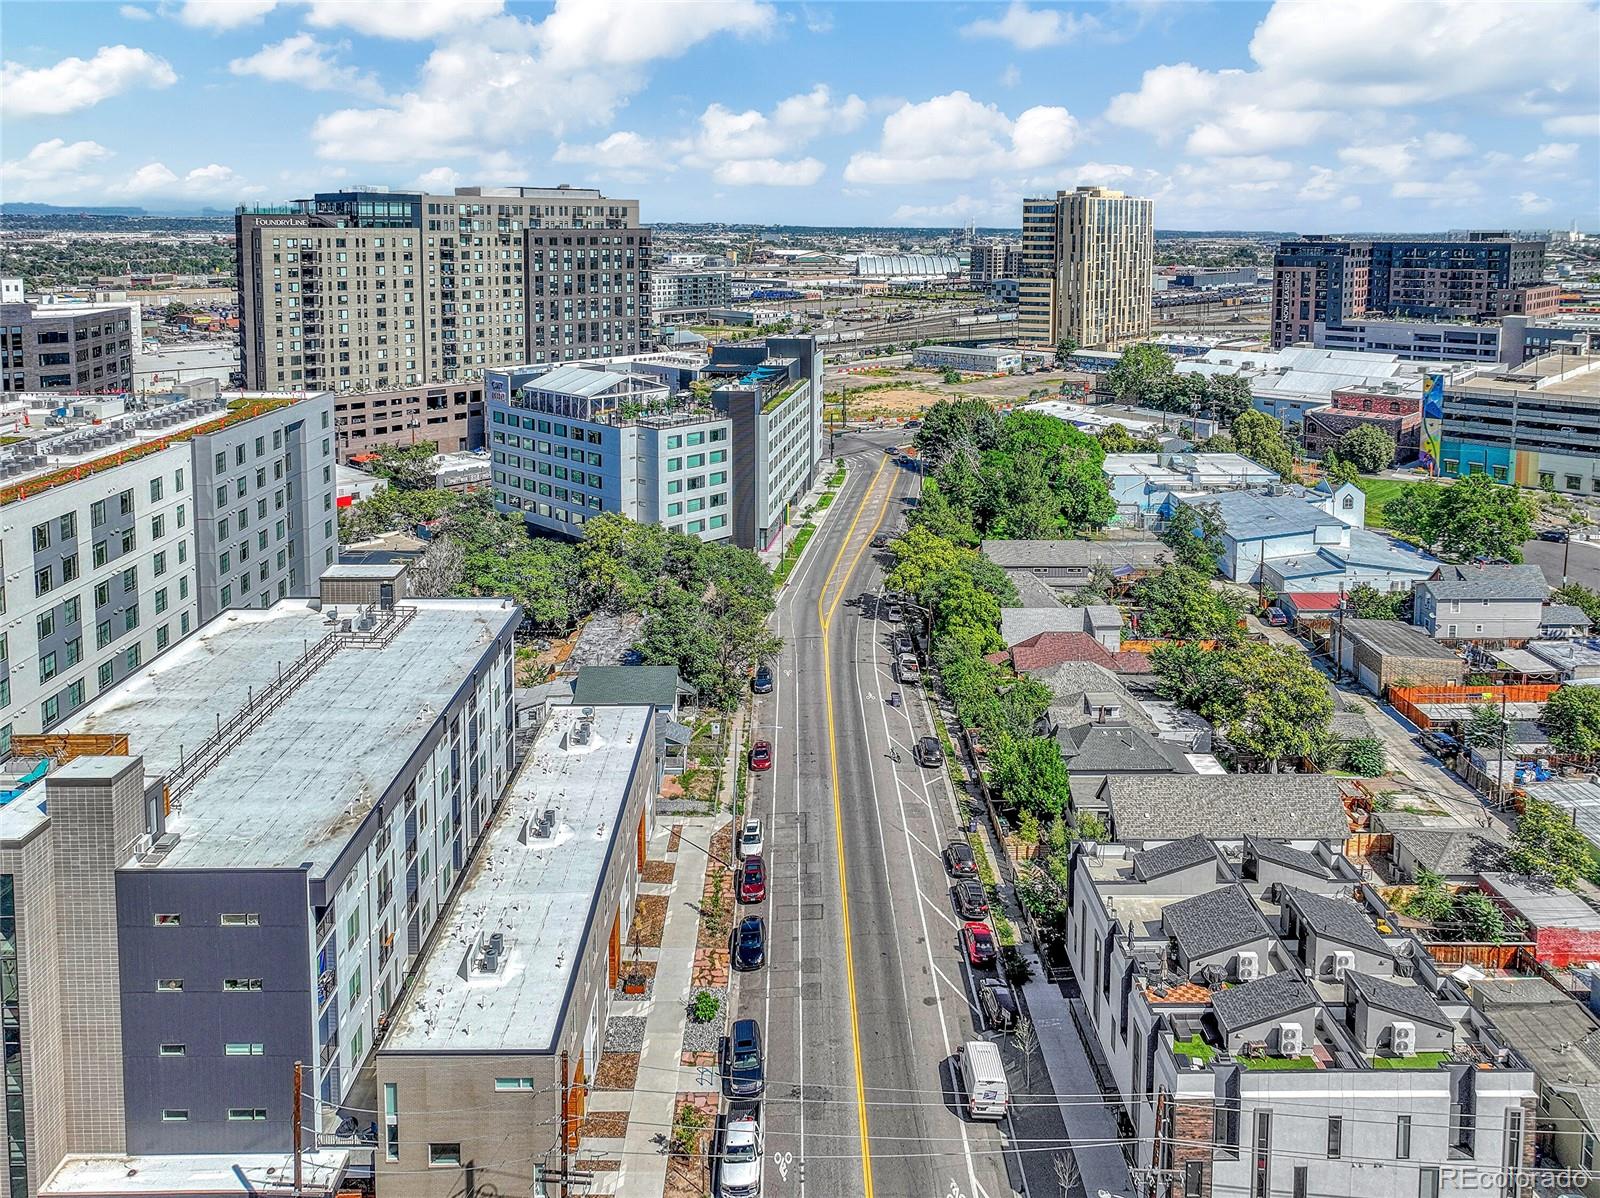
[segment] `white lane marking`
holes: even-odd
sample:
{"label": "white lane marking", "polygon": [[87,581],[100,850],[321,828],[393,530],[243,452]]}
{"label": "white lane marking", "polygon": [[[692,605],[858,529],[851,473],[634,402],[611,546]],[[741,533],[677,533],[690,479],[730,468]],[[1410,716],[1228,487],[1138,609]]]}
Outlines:
{"label": "white lane marking", "polygon": [[[930,936],[924,910],[926,896],[913,864],[913,883],[921,899],[917,907],[928,971],[937,978],[941,972],[933,954],[933,942]],[[965,1121],[957,1120],[969,1183],[976,1189],[976,1173]],[[944,1040],[944,1052],[947,1057],[952,1048],[941,990],[936,981],[934,988],[935,1008]],[[904,802],[896,772],[896,803],[899,809],[901,830],[905,838],[907,859],[913,858]],[[887,845],[883,840],[881,813],[878,808],[877,770],[874,764],[869,773],[883,858],[888,859]],[[882,642],[878,635],[878,620],[875,609],[872,621],[872,636],[874,671],[879,669],[877,654]],[[889,738],[888,704],[878,704],[884,736]],[[858,695],[861,689],[861,674],[859,654],[860,630],[858,626],[855,660]],[[866,709],[864,702],[860,703],[863,738],[869,738]],[[893,920],[893,890],[890,890],[891,916]]]}

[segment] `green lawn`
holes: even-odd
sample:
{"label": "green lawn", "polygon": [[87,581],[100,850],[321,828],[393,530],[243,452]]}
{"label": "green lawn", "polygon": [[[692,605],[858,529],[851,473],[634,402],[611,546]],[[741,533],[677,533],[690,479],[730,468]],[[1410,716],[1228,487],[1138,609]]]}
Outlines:
{"label": "green lawn", "polygon": [[[1407,483],[1401,480],[1386,478],[1361,477],[1356,480],[1357,484],[1366,496],[1366,525],[1370,528],[1388,528],[1383,518],[1385,504],[1397,496]],[[1416,481],[1426,481],[1420,478]]]}
{"label": "green lawn", "polygon": [[1263,1057],[1240,1058],[1238,1063],[1250,1070],[1286,1071],[1313,1070],[1317,1068],[1317,1060],[1311,1056],[1284,1057],[1269,1056]]}
{"label": "green lawn", "polygon": [[1177,1053],[1181,1053],[1193,1060],[1197,1060],[1204,1064],[1208,1064],[1211,1060],[1215,1050],[1197,1034],[1186,1040],[1174,1040],[1173,1051]]}
{"label": "green lawn", "polygon": [[1386,1070],[1431,1070],[1439,1068],[1442,1064],[1450,1059],[1451,1053],[1436,1051],[1418,1052],[1413,1057],[1398,1057],[1375,1055],[1372,1059],[1372,1064],[1375,1069]]}

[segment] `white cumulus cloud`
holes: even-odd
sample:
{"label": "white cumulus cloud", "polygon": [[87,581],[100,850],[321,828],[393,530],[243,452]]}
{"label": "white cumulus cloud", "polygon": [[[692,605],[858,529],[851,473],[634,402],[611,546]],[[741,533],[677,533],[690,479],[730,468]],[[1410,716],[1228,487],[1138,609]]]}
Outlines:
{"label": "white cumulus cloud", "polygon": [[1078,123],[1066,108],[1047,106],[1032,107],[1012,119],[993,104],[984,104],[962,90],[917,103],[907,102],[884,119],[878,148],[853,154],[845,169],[845,180],[855,183],[901,184],[974,178],[998,172],[1034,169],[1062,161],[1078,139]]}
{"label": "white cumulus cloud", "polygon": [[1541,145],[1524,157],[1522,161],[1531,166],[1543,169],[1559,166],[1573,161],[1577,155],[1578,147],[1577,143],[1547,143]]}
{"label": "white cumulus cloud", "polygon": [[1568,115],[1550,117],[1543,122],[1544,132],[1552,136],[1600,137],[1600,113]]}
{"label": "white cumulus cloud", "polygon": [[503,0],[311,0],[306,23],[319,28],[344,27],[365,35],[405,40],[430,40],[498,15],[504,10]]}
{"label": "white cumulus cloud", "polygon": [[1538,214],[1548,211],[1553,207],[1553,203],[1550,199],[1530,191],[1524,191],[1512,197],[1517,202],[1519,211],[1524,214]]}
{"label": "white cumulus cloud", "polygon": [[125,181],[106,187],[107,194],[124,197],[205,200],[231,202],[260,189],[248,186],[232,168],[214,163],[192,169],[181,175],[159,161],[153,161],[139,168]]}
{"label": "white cumulus cloud", "polygon": [[801,187],[814,185],[825,173],[825,164],[815,157],[805,157],[800,159],[787,161],[775,159],[738,159],[718,163],[712,170],[712,178],[719,183],[737,186],[772,186]]}
{"label": "white cumulus cloud", "polygon": [[140,48],[119,45],[101,47],[90,60],[72,56],[46,67],[30,68],[11,61],[0,66],[0,103],[8,116],[61,115],[87,108],[137,87],[164,88],[177,82],[177,75],[167,61]]}
{"label": "white cumulus cloud", "polygon": [[188,26],[216,31],[229,30],[257,22],[278,5],[276,0],[186,0],[178,10],[178,19]]}
{"label": "white cumulus cloud", "polygon": [[37,143],[26,155],[18,159],[5,161],[0,167],[8,188],[15,198],[35,200],[69,194],[98,185],[99,179],[91,170],[96,164],[111,156],[111,152],[95,141],[85,140],[69,143],[60,137]]}
{"label": "white cumulus cloud", "polygon": [[353,67],[339,64],[336,56],[343,47],[322,43],[310,34],[301,32],[276,43],[265,45],[253,55],[233,59],[228,66],[234,75],[259,77],[274,82],[293,84],[309,90],[331,90],[344,91],[374,99],[383,99],[383,89],[376,79]]}
{"label": "white cumulus cloud", "polygon": [[1033,50],[1067,44],[1085,32],[1097,29],[1099,22],[1093,17],[1076,14],[1057,9],[1033,9],[1023,0],[1012,0],[1002,16],[995,18],[981,18],[963,27],[962,32],[969,37],[995,38],[1006,41],[1021,50]]}

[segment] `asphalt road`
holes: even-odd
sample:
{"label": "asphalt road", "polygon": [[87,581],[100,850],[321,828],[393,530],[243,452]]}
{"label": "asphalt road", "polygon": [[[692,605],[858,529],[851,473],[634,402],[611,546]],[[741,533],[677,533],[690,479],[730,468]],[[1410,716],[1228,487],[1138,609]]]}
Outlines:
{"label": "asphalt road", "polygon": [[1549,583],[1553,586],[1561,586],[1564,557],[1566,562],[1567,580],[1582,584],[1593,589],[1600,589],[1600,542],[1573,541],[1564,544],[1531,540],[1523,545],[1524,562],[1541,566]]}
{"label": "asphalt road", "polygon": [[[959,1044],[984,1034],[960,949],[940,851],[958,819],[947,772],[916,766],[910,751],[917,737],[933,730],[921,690],[893,681],[888,626],[871,596],[881,588],[881,562],[869,543],[875,533],[896,528],[919,481],[880,452],[894,434],[840,437],[839,450],[853,467],[833,511],[780,600],[775,624],[784,641],[775,692],[756,701],[756,728],[774,744],[775,769],[753,777],[752,810],[766,821],[769,943],[767,969],[741,982],[738,1014],[760,1019],[767,1040],[764,1195],[824,1198],[1008,1198],[1015,1194],[1049,1194],[1050,1145],[1064,1146],[1058,1112],[1033,1097],[1021,1112],[1030,1151],[1015,1152],[1015,1124],[967,1123],[957,1116],[950,1060]],[[1049,1093],[1042,1062],[1025,1063],[1013,1055],[1012,1089]],[[896,710],[886,700],[895,688],[908,700]]]}

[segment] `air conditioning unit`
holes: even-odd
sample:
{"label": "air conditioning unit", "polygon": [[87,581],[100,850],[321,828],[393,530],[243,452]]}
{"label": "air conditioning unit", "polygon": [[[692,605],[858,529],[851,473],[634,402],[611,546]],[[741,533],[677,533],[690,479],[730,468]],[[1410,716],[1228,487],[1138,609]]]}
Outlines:
{"label": "air conditioning unit", "polygon": [[1240,952],[1236,959],[1236,972],[1239,981],[1244,982],[1253,981],[1260,977],[1260,961],[1259,956],[1255,951]]}
{"label": "air conditioning unit", "polygon": [[1302,1054],[1304,1046],[1304,1039],[1302,1026],[1298,1023],[1281,1023],[1278,1030],[1278,1055],[1285,1057],[1296,1057]]}
{"label": "air conditioning unit", "polygon": [[1392,1026],[1392,1042],[1391,1047],[1394,1054],[1399,1056],[1408,1057],[1416,1055],[1416,1028],[1414,1023],[1406,1021],[1397,1021]]}
{"label": "air conditioning unit", "polygon": [[1348,971],[1355,967],[1355,956],[1353,952],[1345,951],[1336,951],[1333,956],[1333,975],[1335,979],[1342,979]]}

